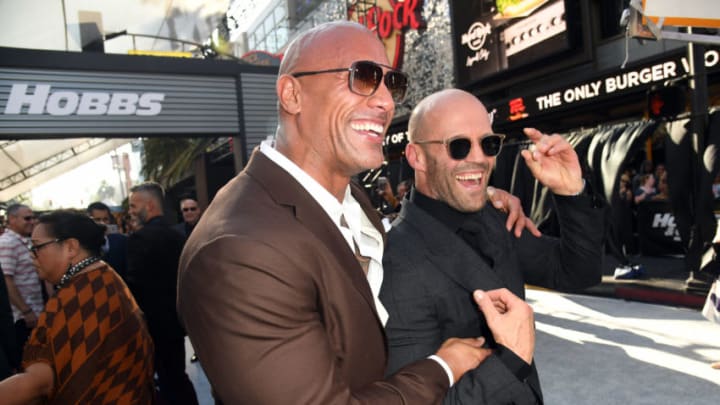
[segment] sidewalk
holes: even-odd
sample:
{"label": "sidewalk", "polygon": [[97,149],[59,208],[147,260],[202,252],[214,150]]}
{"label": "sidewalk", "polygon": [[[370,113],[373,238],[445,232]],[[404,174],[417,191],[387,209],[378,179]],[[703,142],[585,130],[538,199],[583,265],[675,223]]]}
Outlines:
{"label": "sidewalk", "polygon": [[633,301],[649,302],[658,304],[701,309],[704,304],[707,292],[686,292],[686,281],[690,272],[686,269],[683,257],[665,256],[661,257],[649,256],[630,256],[631,263],[643,265],[644,275],[638,279],[624,280],[615,280],[613,274],[618,262],[613,256],[605,255],[602,283],[598,285],[585,290],[584,293],[597,296],[612,297]]}

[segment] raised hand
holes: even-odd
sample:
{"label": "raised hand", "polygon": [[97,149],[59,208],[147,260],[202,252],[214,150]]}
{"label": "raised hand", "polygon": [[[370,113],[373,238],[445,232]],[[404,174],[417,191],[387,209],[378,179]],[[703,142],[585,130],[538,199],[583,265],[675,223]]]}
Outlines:
{"label": "raised hand", "polygon": [[529,149],[521,151],[522,156],[535,178],[554,193],[560,195],[576,195],[583,190],[582,172],[577,154],[569,143],[564,138],[557,134],[547,135],[534,128],[525,128],[524,132],[533,143]]}

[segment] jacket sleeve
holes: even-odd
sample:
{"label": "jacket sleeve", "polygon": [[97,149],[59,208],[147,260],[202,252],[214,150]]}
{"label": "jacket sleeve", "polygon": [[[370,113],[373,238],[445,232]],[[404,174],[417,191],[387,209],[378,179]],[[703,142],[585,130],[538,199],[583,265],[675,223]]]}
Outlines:
{"label": "jacket sleeve", "polygon": [[400,370],[394,375],[352,390],[340,365],[343,361],[341,348],[334,347],[328,335],[339,331],[328,330],[319,307],[329,305],[320,299],[317,283],[300,254],[288,254],[287,250],[241,236],[222,236],[198,248],[181,260],[178,303],[179,313],[211,384],[224,403],[273,404],[298,403],[327,404],[438,404],[449,385],[442,368],[433,360],[422,360]]}
{"label": "jacket sleeve", "polygon": [[583,289],[600,283],[602,275],[603,245],[606,209],[595,205],[593,197],[585,194],[576,197],[553,196],[560,229],[560,237],[543,236],[538,239],[525,231],[519,241],[519,256],[520,264],[526,283],[563,291],[569,291]]}

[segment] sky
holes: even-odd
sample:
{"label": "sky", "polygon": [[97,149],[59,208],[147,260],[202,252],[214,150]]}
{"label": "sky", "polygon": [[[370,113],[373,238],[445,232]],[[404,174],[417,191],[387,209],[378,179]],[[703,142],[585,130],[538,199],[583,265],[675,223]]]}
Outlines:
{"label": "sky", "polygon": [[[8,0],[0,0],[0,46],[39,49],[80,51],[79,12],[99,12],[103,33],[110,33],[125,30],[132,33],[166,36],[201,42],[208,38],[217,21],[216,17],[227,10],[231,0]],[[117,171],[113,170],[111,156],[107,154],[74,169],[36,188],[28,195],[34,209],[84,208],[96,194],[103,181],[118,190],[115,198],[107,201],[112,206],[121,202]],[[106,41],[105,48],[107,53],[126,53],[133,45],[130,37],[125,36]],[[139,178],[139,171],[141,167],[140,154],[132,151],[128,144],[117,149],[117,154],[129,153],[131,165],[131,178],[136,182]],[[136,48],[146,50],[169,50],[168,42],[137,38]],[[268,0],[252,0],[258,3],[264,3]]]}
{"label": "sky", "polygon": [[[30,192],[30,200],[32,207],[37,210],[48,210],[66,208],[84,208],[91,202],[95,201],[95,197],[100,187],[104,182],[115,189],[114,197],[102,201],[111,206],[119,206],[123,198],[127,196],[126,192],[122,194],[118,172],[113,167],[111,152],[73,169],[37,187]],[[132,151],[130,143],[117,148],[114,152],[121,156],[127,152],[130,162],[131,179],[134,183],[140,180],[139,172],[141,165],[140,153]],[[124,182],[125,174],[120,173]]]}
{"label": "sky", "polygon": [[[194,41],[207,39],[214,26],[210,23],[208,17],[223,13],[228,9],[229,0],[33,0],[0,0],[0,46],[40,49],[66,50],[79,51],[80,47],[79,12],[90,12],[99,13],[103,33],[110,33],[126,30],[130,33],[167,36]],[[106,41],[106,52],[117,52],[124,53],[133,46],[130,37],[125,36]],[[167,43],[150,39],[137,39],[136,44],[139,49],[147,50],[151,49],[158,50],[167,49]],[[67,25],[67,33],[63,28]]]}

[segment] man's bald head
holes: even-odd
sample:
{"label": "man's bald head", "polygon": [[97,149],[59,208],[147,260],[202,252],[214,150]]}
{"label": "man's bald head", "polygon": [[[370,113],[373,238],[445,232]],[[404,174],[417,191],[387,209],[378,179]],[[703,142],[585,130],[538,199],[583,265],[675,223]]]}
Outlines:
{"label": "man's bald head", "polygon": [[[379,78],[373,69],[373,78],[368,78],[366,70],[354,65],[360,62],[370,62],[371,69],[381,68],[384,75],[390,69],[386,50],[377,35],[362,25],[353,22],[343,21],[323,24],[300,35],[288,48],[283,59],[276,84],[279,117],[275,140],[275,148],[314,178],[341,200],[350,177],[368,169],[379,167],[384,160],[382,144],[384,134],[391,122],[395,107],[394,95],[384,80],[372,81]],[[373,90],[368,94],[368,86],[374,86]],[[360,71],[359,78],[354,77]]]}
{"label": "man's bald head", "polygon": [[413,110],[409,119],[408,130],[408,134],[409,142],[420,140],[425,140],[429,132],[434,131],[434,124],[447,122],[442,117],[446,118],[455,111],[458,105],[471,105],[477,112],[479,120],[487,122],[487,127],[491,126],[490,120],[485,107],[479,99],[470,93],[457,89],[445,89],[424,98]]}
{"label": "man's bald head", "polygon": [[304,32],[290,43],[283,57],[279,70],[279,75],[288,74],[300,70],[311,70],[327,68],[327,60],[337,59],[338,53],[343,53],[343,44],[348,44],[347,40],[358,35],[366,35],[379,41],[374,33],[359,23],[348,21],[335,21],[322,24]]}

